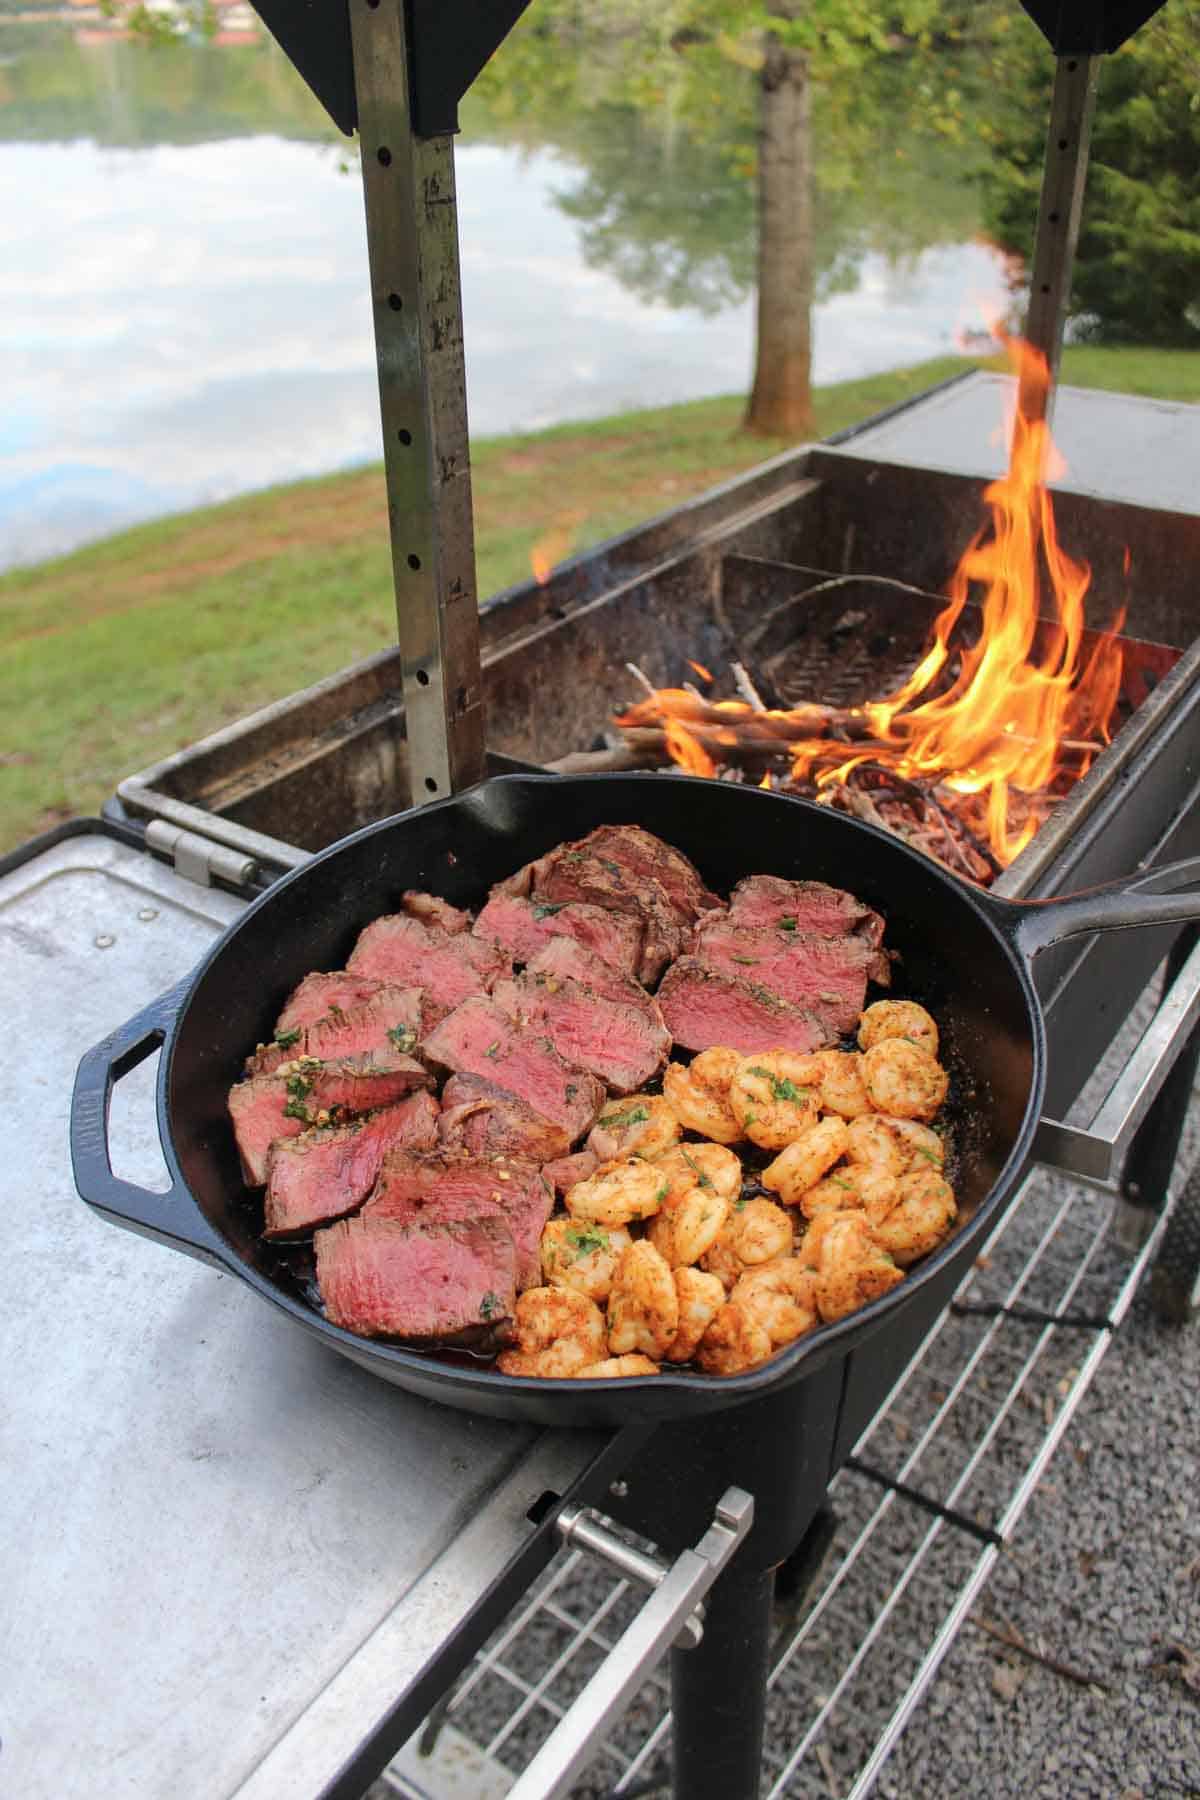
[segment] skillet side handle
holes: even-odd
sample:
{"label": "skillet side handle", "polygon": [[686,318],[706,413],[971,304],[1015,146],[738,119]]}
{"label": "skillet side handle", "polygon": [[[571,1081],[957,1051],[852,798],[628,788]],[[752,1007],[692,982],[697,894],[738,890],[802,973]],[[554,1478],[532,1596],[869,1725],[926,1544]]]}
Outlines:
{"label": "skillet side handle", "polygon": [[1182,887],[1200,887],[1200,856],[1153,869],[1139,879],[1124,879],[1066,898],[1012,905],[1012,915],[1016,915],[1013,934],[1019,951],[1029,962],[1048,948],[1070,938],[1094,932],[1200,922],[1200,892],[1178,892]]}
{"label": "skillet side handle", "polygon": [[166,1042],[183,1002],[186,983],[166,992],[86,1053],[78,1066],[71,1103],[70,1142],[73,1175],[81,1199],[107,1220],[220,1266],[215,1235],[211,1237],[184,1184],[176,1176],[165,1194],[144,1189],[113,1174],[108,1139],[109,1112],[114,1085]]}

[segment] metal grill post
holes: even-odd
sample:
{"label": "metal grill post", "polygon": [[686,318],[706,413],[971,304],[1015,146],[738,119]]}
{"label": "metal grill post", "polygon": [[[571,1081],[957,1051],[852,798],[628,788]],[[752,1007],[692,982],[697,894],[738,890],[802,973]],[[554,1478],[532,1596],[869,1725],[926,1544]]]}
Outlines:
{"label": "metal grill post", "polygon": [[394,575],[412,801],[416,805],[470,786],[483,775],[484,736],[452,136],[421,138],[413,132],[404,0],[349,0]]}

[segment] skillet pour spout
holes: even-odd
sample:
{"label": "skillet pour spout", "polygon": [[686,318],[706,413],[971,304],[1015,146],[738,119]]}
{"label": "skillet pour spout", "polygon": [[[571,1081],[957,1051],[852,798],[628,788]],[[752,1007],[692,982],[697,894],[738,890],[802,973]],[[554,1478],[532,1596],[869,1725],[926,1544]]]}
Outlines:
{"label": "skillet pour spout", "polygon": [[[970,890],[938,865],[871,826],[798,798],[701,779],[647,773],[572,777],[522,775],[493,778],[457,797],[377,823],[329,847],[271,887],[217,940],[192,976],[91,1050],[79,1065],[71,1113],[72,1164],[81,1198],[109,1219],[218,1265],[318,1340],[394,1384],[456,1408],[547,1425],[588,1427],[705,1416],[806,1376],[862,1345],[875,1357],[903,1359],[948,1301],[1013,1192],[1028,1160],[1045,1085],[1046,1033],[1029,966],[1041,949],[1082,932],[1200,918],[1200,897],[1146,891],[1200,878],[1200,862],[1160,872],[1116,893],[1105,888],[1067,900],[1020,905]],[[719,1379],[684,1368],[637,1380],[537,1381],[351,1334],[336,1327],[284,1276],[261,1240],[242,1184],[225,1102],[248,1045],[264,1041],[288,994],[310,970],[342,968],[361,928],[416,887],[477,908],[493,884],[541,854],[602,824],[639,824],[690,856],[708,887],[723,895],[749,873],[818,880],[849,890],[886,918],[888,946],[897,952],[897,992],[920,1002],[937,1017],[950,1067],[960,1221],[955,1233],[887,1295],[837,1323],[820,1328],[750,1373]],[[108,1109],[114,1085],[161,1045],[157,1125],[171,1184],[167,1194],[149,1193],[113,1175],[108,1148]]]}

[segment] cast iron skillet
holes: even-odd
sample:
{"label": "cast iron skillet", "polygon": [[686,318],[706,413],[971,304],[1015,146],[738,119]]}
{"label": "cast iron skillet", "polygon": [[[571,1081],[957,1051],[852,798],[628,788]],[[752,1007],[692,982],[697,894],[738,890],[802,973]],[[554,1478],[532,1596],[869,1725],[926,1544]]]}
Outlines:
{"label": "cast iron skillet", "polygon": [[[492,779],[458,797],[373,825],[336,844],[271,887],[220,939],[194,973],[89,1052],[78,1069],[71,1114],[72,1165],[81,1197],[108,1218],[229,1270],[327,1344],[395,1384],[461,1409],[555,1425],[591,1425],[701,1415],[806,1376],[833,1355],[843,1355],[924,1296],[931,1315],[965,1270],[1024,1167],[1042,1103],[1046,1037],[1029,967],[1040,949],[1080,932],[1200,918],[1200,895],[1146,896],[1102,890],[1063,901],[1018,905],[969,889],[886,833],[809,803],[742,786],[657,774],[584,777],[515,776]],[[602,823],[640,823],[692,857],[710,887],[723,894],[749,873],[820,879],[850,890],[885,915],[887,945],[900,954],[894,993],[920,1000],[936,1017],[951,1070],[960,1221],[952,1238],[886,1297],[798,1342],[755,1371],[722,1380],[683,1369],[640,1380],[543,1382],[502,1376],[483,1361],[447,1358],[357,1337],[327,1322],[278,1271],[274,1252],[259,1240],[240,1175],[225,1099],[249,1049],[267,1038],[287,995],[308,971],[342,967],[359,931],[372,918],[397,908],[402,889],[420,888],[475,908],[493,883],[537,855]],[[147,1192],[112,1175],[106,1121],[113,1085],[161,1044],[157,1121],[172,1187],[165,1194]],[[886,1355],[886,1332],[873,1349]]]}

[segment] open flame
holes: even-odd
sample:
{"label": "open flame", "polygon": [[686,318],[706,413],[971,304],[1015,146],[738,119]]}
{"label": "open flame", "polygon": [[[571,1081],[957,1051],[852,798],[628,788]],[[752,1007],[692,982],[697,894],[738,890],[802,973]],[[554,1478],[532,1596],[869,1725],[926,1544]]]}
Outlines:
{"label": "open flame", "polygon": [[[622,716],[621,725],[662,724],[670,757],[692,773],[718,774],[721,745],[775,737],[791,759],[790,783],[826,790],[866,763],[937,791],[943,804],[957,795],[999,867],[1007,866],[1029,842],[1048,811],[1047,791],[1069,755],[1072,778],[1080,777],[1109,739],[1109,722],[1121,688],[1123,611],[1086,658],[1083,653],[1084,603],[1092,572],[1061,550],[1046,479],[1063,468],[1037,404],[1031,417],[1014,410],[1009,470],[984,491],[991,518],[964,554],[950,584],[948,603],[935,622],[933,643],[908,681],[896,692],[841,716],[853,729],[834,737],[819,706],[784,712],[756,709],[747,701],[707,701],[687,689],[658,691]],[[1020,394],[1043,398],[1050,380],[1044,357],[1021,340],[1006,339]],[[951,637],[971,597],[980,597],[982,628],[976,642],[965,646]]]}
{"label": "open flame", "polygon": [[560,514],[553,525],[533,545],[530,552],[532,574],[540,587],[547,584],[554,566],[569,555],[575,544],[577,534],[585,516],[582,511],[571,511]]}

